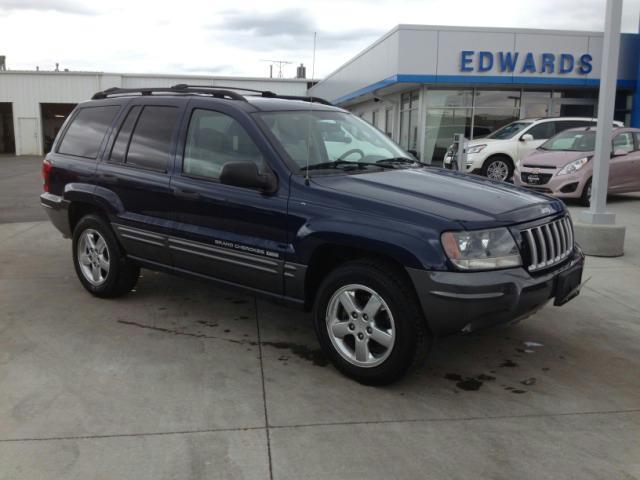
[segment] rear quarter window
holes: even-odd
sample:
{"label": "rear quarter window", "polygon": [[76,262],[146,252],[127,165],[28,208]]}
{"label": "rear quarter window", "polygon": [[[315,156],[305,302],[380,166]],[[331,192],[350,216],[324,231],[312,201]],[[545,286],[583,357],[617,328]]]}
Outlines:
{"label": "rear quarter window", "polygon": [[66,131],[57,150],[58,153],[91,159],[96,159],[98,155],[101,144],[107,132],[119,110],[120,106],[98,106],[94,107],[87,107],[80,109],[73,119]]}

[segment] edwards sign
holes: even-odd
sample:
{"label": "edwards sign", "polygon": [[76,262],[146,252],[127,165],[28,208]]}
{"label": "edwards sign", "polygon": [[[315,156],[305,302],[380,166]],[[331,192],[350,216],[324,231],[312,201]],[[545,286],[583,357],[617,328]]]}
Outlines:
{"label": "edwards sign", "polygon": [[537,73],[544,74],[567,74],[576,73],[582,75],[588,75],[592,70],[592,55],[587,53],[583,54],[578,57],[568,53],[555,54],[551,53],[536,54],[532,52],[507,52],[501,51],[497,52],[464,50],[460,54],[460,72],[503,72],[520,74],[525,73],[533,74]]}

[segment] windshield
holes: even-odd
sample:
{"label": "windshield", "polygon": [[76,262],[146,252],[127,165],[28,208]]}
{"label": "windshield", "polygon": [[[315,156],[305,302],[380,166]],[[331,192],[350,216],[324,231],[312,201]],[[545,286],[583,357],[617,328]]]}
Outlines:
{"label": "windshield", "polygon": [[308,167],[341,166],[364,168],[376,166],[379,161],[381,167],[385,161],[403,161],[411,163],[416,160],[405,152],[384,134],[361,119],[349,113],[329,111],[308,111],[265,112],[258,114],[300,170],[306,168],[308,159]]}
{"label": "windshield", "polygon": [[531,122],[513,122],[497,130],[486,137],[486,138],[499,139],[509,139],[526,128],[531,125]]}
{"label": "windshield", "polygon": [[570,130],[559,133],[540,146],[540,149],[554,151],[591,151],[595,150],[595,131],[575,130]]}

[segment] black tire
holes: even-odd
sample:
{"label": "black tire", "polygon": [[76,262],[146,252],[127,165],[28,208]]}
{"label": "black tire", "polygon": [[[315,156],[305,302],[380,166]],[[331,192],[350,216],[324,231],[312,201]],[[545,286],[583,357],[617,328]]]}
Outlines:
{"label": "black tire", "polygon": [[[318,290],[315,303],[313,316],[317,336],[324,351],[337,369],[347,376],[367,385],[382,385],[391,383],[403,377],[410,368],[424,363],[431,344],[431,340],[421,308],[412,285],[403,273],[392,264],[375,259],[362,259],[349,262],[331,272],[324,280]],[[385,360],[378,365],[366,367],[356,365],[345,359],[331,340],[328,323],[330,303],[333,295],[343,287],[355,284],[362,285],[375,291],[384,301],[391,312],[395,326],[395,339]],[[375,341],[372,346],[370,340],[366,339],[367,349],[380,346]],[[352,339],[355,346],[356,339],[353,335]],[[361,317],[366,318],[360,311]]]}
{"label": "black tire", "polygon": [[585,184],[582,191],[579,201],[582,206],[590,207],[591,195],[591,191],[592,179],[589,179]]}
{"label": "black tire", "polygon": [[[139,278],[140,268],[125,257],[125,253],[119,244],[107,222],[100,215],[90,214],[80,219],[75,228],[73,234],[72,250],[74,266],[77,275],[84,288],[93,295],[102,298],[110,298],[124,295],[134,288]],[[105,240],[108,257],[109,268],[104,275],[104,279],[98,284],[94,284],[86,277],[79,260],[78,246],[85,232],[96,232]]]}
{"label": "black tire", "polygon": [[[481,172],[483,176],[494,179],[494,180],[505,181],[512,179],[514,171],[514,165],[512,161],[508,156],[504,155],[495,155],[485,160]],[[506,165],[506,177],[502,178],[490,177],[493,167],[497,167],[498,165],[503,166],[501,165]]]}

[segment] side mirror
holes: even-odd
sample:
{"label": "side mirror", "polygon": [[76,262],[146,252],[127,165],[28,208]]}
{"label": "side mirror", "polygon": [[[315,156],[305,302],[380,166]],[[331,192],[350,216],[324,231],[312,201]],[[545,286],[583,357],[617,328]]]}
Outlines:
{"label": "side mirror", "polygon": [[247,188],[252,188],[260,190],[266,193],[274,193],[277,188],[277,179],[271,172],[259,173],[257,165],[253,162],[249,161],[240,161],[236,162],[228,162],[223,165],[220,173],[219,180],[223,184]]}
{"label": "side mirror", "polygon": [[534,140],[534,137],[530,134],[524,134],[520,137],[520,141],[521,141],[525,142]]}
{"label": "side mirror", "polygon": [[612,157],[616,157],[628,155],[626,154],[630,153],[622,149],[617,149],[613,151],[612,156]]}
{"label": "side mirror", "polygon": [[407,150],[407,152],[411,154],[415,159],[418,159],[418,152],[416,150],[410,149],[412,150]]}

